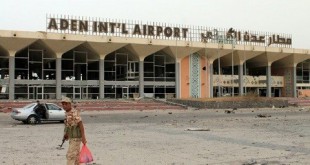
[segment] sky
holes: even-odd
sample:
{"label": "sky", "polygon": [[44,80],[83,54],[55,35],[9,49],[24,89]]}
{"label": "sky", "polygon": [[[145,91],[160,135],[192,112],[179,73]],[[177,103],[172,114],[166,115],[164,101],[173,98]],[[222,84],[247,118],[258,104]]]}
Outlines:
{"label": "sky", "polygon": [[203,26],[221,28],[228,28],[232,27],[236,29],[249,30],[266,32],[292,34],[292,48],[310,49],[310,8],[310,0],[54,0],[50,1],[46,0],[0,0],[0,30],[40,31],[46,31],[46,14],[78,16],[130,20],[137,20],[144,23],[151,22],[156,22],[173,24],[188,25]]}

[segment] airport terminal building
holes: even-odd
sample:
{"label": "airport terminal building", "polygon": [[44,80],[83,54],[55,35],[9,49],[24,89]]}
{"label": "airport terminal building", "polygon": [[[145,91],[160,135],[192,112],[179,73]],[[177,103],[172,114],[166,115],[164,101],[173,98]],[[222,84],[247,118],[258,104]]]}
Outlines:
{"label": "airport terminal building", "polygon": [[281,34],[229,28],[218,28],[199,26],[176,25],[163,23],[108,19],[49,15],[46,19],[46,30],[37,32],[0,30],[0,99],[12,100],[21,99],[60,99],[62,95],[77,99],[123,99],[141,97],[164,98],[204,98],[258,95],[264,97],[290,97],[307,96],[310,85],[310,50],[292,48],[292,36],[288,34]]}

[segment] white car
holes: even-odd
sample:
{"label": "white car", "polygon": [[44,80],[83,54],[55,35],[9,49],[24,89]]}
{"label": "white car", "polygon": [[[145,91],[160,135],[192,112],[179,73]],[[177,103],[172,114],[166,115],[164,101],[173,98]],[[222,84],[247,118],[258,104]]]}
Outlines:
{"label": "white car", "polygon": [[11,117],[16,120],[21,121],[25,124],[34,124],[41,123],[41,121],[57,121],[64,122],[65,116],[65,110],[57,105],[53,103],[40,103],[45,107],[46,111],[46,115],[44,115],[48,117],[41,117],[34,111],[36,106],[37,106],[37,103],[31,103],[21,108],[13,108],[11,113]]}

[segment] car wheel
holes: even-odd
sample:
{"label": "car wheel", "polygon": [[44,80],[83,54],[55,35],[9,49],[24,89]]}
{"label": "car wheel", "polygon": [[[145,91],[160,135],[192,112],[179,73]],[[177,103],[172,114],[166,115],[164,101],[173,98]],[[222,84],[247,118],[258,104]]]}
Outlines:
{"label": "car wheel", "polygon": [[30,124],[37,124],[39,121],[38,117],[34,115],[30,115],[27,119],[27,123]]}
{"label": "car wheel", "polygon": [[23,124],[25,124],[29,123],[25,120],[21,122],[25,123]]}

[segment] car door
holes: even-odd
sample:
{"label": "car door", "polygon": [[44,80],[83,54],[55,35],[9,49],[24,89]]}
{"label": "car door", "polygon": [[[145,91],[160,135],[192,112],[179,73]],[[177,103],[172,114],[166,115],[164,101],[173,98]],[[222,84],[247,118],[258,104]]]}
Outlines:
{"label": "car door", "polygon": [[55,104],[51,103],[47,103],[46,105],[48,110],[49,115],[49,119],[47,120],[64,120],[65,116],[64,110]]}

